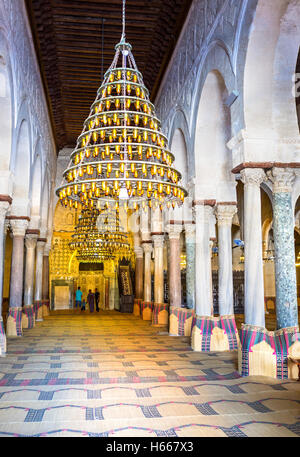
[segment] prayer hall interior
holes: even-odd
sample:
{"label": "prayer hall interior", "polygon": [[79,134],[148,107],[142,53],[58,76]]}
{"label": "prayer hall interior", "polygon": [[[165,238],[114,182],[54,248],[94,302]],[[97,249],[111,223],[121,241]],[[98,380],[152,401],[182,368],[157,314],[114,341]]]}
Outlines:
{"label": "prayer hall interior", "polygon": [[300,437],[300,342],[299,321],[300,289],[300,1],[291,0],[0,0],[0,425],[0,437]]}

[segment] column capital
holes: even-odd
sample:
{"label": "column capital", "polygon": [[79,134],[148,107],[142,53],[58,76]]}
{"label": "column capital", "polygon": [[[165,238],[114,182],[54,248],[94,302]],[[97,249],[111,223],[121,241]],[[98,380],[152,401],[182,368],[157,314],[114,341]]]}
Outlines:
{"label": "column capital", "polygon": [[10,206],[10,203],[6,201],[0,201],[0,220],[4,220],[6,216],[8,210]]}
{"label": "column capital", "polygon": [[152,234],[152,239],[154,244],[154,248],[156,247],[160,248],[158,247],[163,247],[164,241],[165,238],[163,234],[154,234],[153,236]]}
{"label": "column capital", "polygon": [[25,237],[26,230],[28,226],[29,221],[26,219],[11,219],[10,222],[10,224],[14,238],[16,236],[20,236]]}
{"label": "column capital", "polygon": [[267,180],[267,177],[265,172],[264,169],[260,168],[246,168],[240,171],[242,181],[245,186],[250,185],[255,185],[259,187],[261,183]]}
{"label": "column capital", "polygon": [[216,218],[217,216],[217,221],[219,226],[227,225],[231,226],[233,217],[237,212],[237,205],[217,205],[215,212]]}
{"label": "column capital", "polygon": [[150,243],[151,242],[147,243],[149,242],[144,243],[146,242],[142,243],[142,247],[145,254],[147,253],[151,253],[152,251],[152,242]]}
{"label": "column capital", "polygon": [[271,169],[273,170],[267,171],[267,175],[269,179],[272,183],[272,187],[273,193],[279,193],[283,192],[288,193],[292,192],[292,188],[296,177],[296,173],[294,169],[290,168],[283,168],[275,167]]}
{"label": "column capital", "polygon": [[39,251],[43,251],[46,244],[46,241],[45,240],[37,239],[37,248]]}
{"label": "column capital", "polygon": [[179,239],[182,231],[182,224],[168,224],[166,227],[166,232],[168,232],[169,238],[170,239]]}
{"label": "column capital", "polygon": [[195,239],[196,225],[192,223],[189,223],[184,225],[185,233],[185,238],[186,242],[195,242]]}
{"label": "column capital", "polygon": [[142,247],[136,247],[134,250],[136,257],[137,258],[143,258],[143,254],[144,252]]}
{"label": "column capital", "polygon": [[38,235],[36,234],[26,234],[25,237],[25,243],[26,249],[35,249],[37,242]]}

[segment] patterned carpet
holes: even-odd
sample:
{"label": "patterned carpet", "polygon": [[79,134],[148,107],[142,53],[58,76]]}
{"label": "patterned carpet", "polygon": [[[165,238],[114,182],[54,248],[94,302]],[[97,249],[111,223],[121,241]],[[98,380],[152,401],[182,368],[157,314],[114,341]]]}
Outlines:
{"label": "patterned carpet", "polygon": [[24,331],[24,337],[8,339],[8,355],[0,360],[0,436],[26,436],[79,437],[83,436],[136,437],[227,437],[293,437],[300,436],[300,383],[295,381],[281,381],[259,377],[240,378],[237,372],[237,352],[200,354],[193,352],[189,346],[189,338],[179,337],[170,337],[161,330],[132,315],[101,311],[96,314],[52,315],[37,323],[34,329]]}

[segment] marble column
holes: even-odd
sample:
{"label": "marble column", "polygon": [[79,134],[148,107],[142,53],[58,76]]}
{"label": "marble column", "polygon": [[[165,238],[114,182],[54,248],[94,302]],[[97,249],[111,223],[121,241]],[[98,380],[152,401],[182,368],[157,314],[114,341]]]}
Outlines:
{"label": "marble column", "polygon": [[151,302],[151,260],[152,246],[152,242],[150,241],[143,241],[142,244],[143,249],[144,253],[144,301],[147,302]]}
{"label": "marble column", "polygon": [[44,239],[38,239],[37,241],[36,254],[36,266],[35,289],[35,293],[34,300],[37,307],[37,321],[43,321],[42,302],[42,290],[43,268],[43,255],[44,251],[45,241]]}
{"label": "marble column", "polygon": [[2,201],[4,202],[0,202],[0,316],[2,316],[2,311],[3,289],[3,284],[4,270],[5,248],[5,244],[7,228],[5,217],[10,206],[11,205],[7,202]]}
{"label": "marble column", "polygon": [[221,316],[226,315],[231,315],[234,313],[233,300],[233,283],[232,260],[232,220],[235,213],[236,215],[237,209],[236,204],[232,205],[226,205],[218,204],[216,212],[218,227],[218,277],[219,313]]}
{"label": "marble column", "polygon": [[186,291],[187,305],[189,309],[195,309],[195,224],[190,223],[185,225],[185,232],[186,254]]}
{"label": "marble column", "polygon": [[296,280],[294,235],[294,218],[292,202],[292,188],[296,175],[294,169],[282,168],[277,167],[268,172],[268,176],[273,185],[273,230],[275,254],[275,276],[276,298],[276,309],[277,327],[278,329],[295,326],[298,326],[297,285]]}
{"label": "marble column", "polygon": [[34,297],[34,288],[35,256],[35,250],[37,242],[38,235],[34,234],[26,234],[25,241],[26,250],[25,269],[24,297],[24,306],[32,306]]}
{"label": "marble column", "polygon": [[42,284],[42,300],[49,300],[49,251],[47,254],[44,249],[43,261],[43,265]]}
{"label": "marble column", "polygon": [[12,260],[11,265],[10,290],[9,313],[7,323],[7,336],[10,337],[22,336],[22,327],[21,323],[22,313],[23,278],[24,254],[24,239],[26,230],[28,226],[28,219],[12,219],[10,223],[13,236]]}
{"label": "marble column", "polygon": [[135,276],[135,298],[138,299],[142,299],[143,297],[143,276],[144,264],[143,251],[142,247],[138,247],[134,249],[136,257]]}
{"label": "marble column", "polygon": [[156,234],[151,236],[153,240],[154,258],[154,303],[164,303],[164,277],[163,260],[164,234]]}
{"label": "marble column", "polygon": [[264,296],[263,270],[262,249],[261,203],[260,185],[266,178],[264,170],[259,168],[253,169],[248,168],[241,171],[242,182],[244,183],[244,224],[245,262],[244,266],[245,272],[245,323],[261,327],[265,327]]}
{"label": "marble column", "polygon": [[10,205],[9,202],[2,201],[4,202],[0,202],[0,331],[0,355],[5,355],[6,351],[6,338],[3,321],[2,314],[3,290],[4,267],[5,253],[5,243],[7,227],[5,220],[6,215]]}
{"label": "marble column", "polygon": [[211,206],[196,202],[195,206],[196,240],[195,272],[195,293],[196,305],[195,307],[197,316],[211,316],[212,303],[211,284],[211,263],[209,242],[210,240],[210,218],[212,215],[213,210]]}
{"label": "marble column", "polygon": [[182,307],[181,290],[181,280],[180,257],[180,235],[182,231],[182,223],[179,224],[169,224],[166,229],[169,235],[169,255],[170,261],[168,265],[169,267],[169,294],[170,306],[177,307]]}

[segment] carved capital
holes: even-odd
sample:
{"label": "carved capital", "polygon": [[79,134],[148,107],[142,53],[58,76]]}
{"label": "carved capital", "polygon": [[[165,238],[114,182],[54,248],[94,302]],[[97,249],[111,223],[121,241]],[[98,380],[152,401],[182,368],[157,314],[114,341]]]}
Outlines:
{"label": "carved capital", "polygon": [[152,243],[143,243],[142,248],[143,246],[143,250],[146,256],[147,253],[150,254],[152,253]]}
{"label": "carved capital", "polygon": [[247,168],[243,170],[241,170],[241,179],[244,185],[247,186],[251,185],[252,186],[260,186],[262,182],[266,181],[267,177],[264,170],[260,168]]}
{"label": "carved capital", "polygon": [[215,214],[217,218],[218,224],[220,226],[226,225],[231,226],[233,217],[237,212],[237,206],[233,205],[218,205],[215,211]]}
{"label": "carved capital", "polygon": [[37,242],[38,235],[34,234],[26,234],[25,241],[25,245],[27,250],[34,249],[35,249]]}
{"label": "carved capital", "polygon": [[10,206],[9,202],[4,201],[0,201],[0,222],[4,222],[7,212]]}
{"label": "carved capital", "polygon": [[164,244],[164,235],[152,235],[153,242],[154,244],[154,248],[162,248]]}
{"label": "carved capital", "polygon": [[195,224],[189,223],[190,224],[185,224],[185,239],[187,243],[194,243],[195,241],[195,234],[196,228]]}
{"label": "carved capital", "polygon": [[136,257],[137,258],[143,258],[143,252],[144,252],[142,247],[136,247],[134,250]]}
{"label": "carved capital", "polygon": [[10,224],[12,231],[14,237],[18,236],[23,237],[25,236],[25,233],[28,226],[28,220],[24,219],[12,219],[10,222]]}
{"label": "carved capital", "polygon": [[182,225],[176,224],[169,224],[166,226],[166,230],[168,233],[170,241],[172,239],[176,239],[178,240],[182,231]]}
{"label": "carved capital", "polygon": [[271,169],[273,170],[267,171],[267,175],[270,181],[272,182],[273,186],[273,193],[279,193],[283,192],[287,193],[288,192],[292,192],[293,183],[294,183],[296,176],[295,170],[294,169],[284,168],[279,168],[275,167]]}

